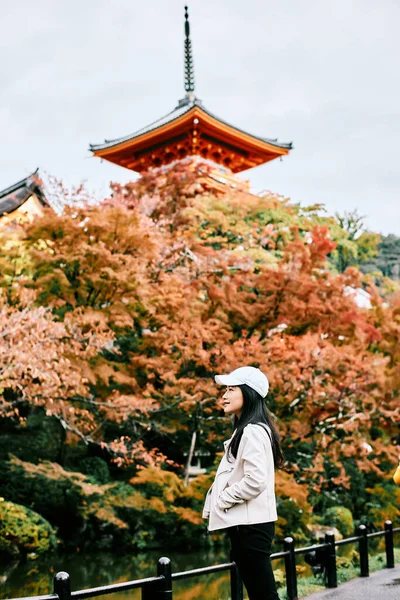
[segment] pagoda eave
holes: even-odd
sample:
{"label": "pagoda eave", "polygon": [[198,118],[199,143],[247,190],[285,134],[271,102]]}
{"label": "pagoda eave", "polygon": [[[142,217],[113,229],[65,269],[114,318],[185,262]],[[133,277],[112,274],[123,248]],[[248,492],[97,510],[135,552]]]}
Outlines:
{"label": "pagoda eave", "polygon": [[223,150],[221,146],[208,148],[200,152],[190,151],[190,143],[173,146],[169,143],[168,147],[158,149],[150,155],[135,157],[108,156],[102,158],[117,165],[128,169],[138,173],[142,173],[153,168],[158,168],[164,165],[193,156],[199,156],[228,168],[234,173],[238,173],[268,162],[276,158],[280,155],[272,155],[260,157],[235,157],[228,151]]}
{"label": "pagoda eave", "polygon": [[290,144],[280,145],[251,135],[235,128],[213,116],[198,105],[194,105],[182,115],[153,129],[144,132],[131,138],[91,148],[94,155],[134,171],[141,173],[151,168],[158,167],[189,156],[200,156],[205,159],[209,159],[228,168],[234,172],[240,172],[273,160],[281,156],[287,155],[291,147]]}

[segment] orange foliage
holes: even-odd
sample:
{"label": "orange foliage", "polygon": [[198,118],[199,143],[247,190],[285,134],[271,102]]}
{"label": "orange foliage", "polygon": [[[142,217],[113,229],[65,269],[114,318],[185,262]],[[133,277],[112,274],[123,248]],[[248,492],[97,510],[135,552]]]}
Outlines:
{"label": "orange foliage", "polygon": [[[268,403],[276,417],[296,482],[279,478],[279,489],[293,485],[291,493],[301,493],[296,484],[311,485],[318,491],[330,486],[348,487],[350,482],[342,461],[349,458],[362,470],[381,475],[383,462],[395,458],[388,441],[399,419],[400,299],[389,299],[385,305],[372,289],[372,308],[360,309],[345,289],[361,287],[363,277],[354,267],[339,275],[329,269],[328,258],[335,248],[333,220],[295,206],[272,195],[259,197],[232,190],[224,196],[203,181],[208,166],[185,163],[151,172],[128,186],[113,185],[113,195],[101,206],[66,207],[61,216],[49,212],[26,227],[24,251],[29,259],[14,288],[13,307],[7,305],[7,293],[0,318],[0,354],[13,357],[13,368],[0,370],[2,388],[12,389],[14,395],[2,396],[2,416],[18,418],[19,402],[38,403],[83,439],[101,445],[118,465],[150,465],[152,469],[182,458],[189,445],[192,430],[197,429],[200,447],[217,452],[230,424],[218,418],[213,375],[247,363],[263,368],[272,380]],[[19,310],[27,288],[33,296],[28,307]],[[10,282],[4,277],[0,282],[5,290]],[[334,466],[333,474],[327,473],[326,464]],[[372,440],[371,429],[380,432]]]}

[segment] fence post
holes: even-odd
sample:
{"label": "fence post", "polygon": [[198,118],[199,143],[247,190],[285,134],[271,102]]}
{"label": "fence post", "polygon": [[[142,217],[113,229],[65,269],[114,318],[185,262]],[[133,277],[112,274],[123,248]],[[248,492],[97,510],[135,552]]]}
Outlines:
{"label": "fence post", "polygon": [[286,586],[287,588],[287,600],[298,600],[297,583],[296,563],[295,556],[295,550],[294,552],[295,544],[293,537],[286,537],[283,544],[284,547],[284,551],[289,553],[285,557]]}
{"label": "fence post", "polygon": [[327,582],[327,588],[337,588],[337,571],[336,558],[335,537],[333,532],[327,532],[325,535],[325,543],[329,545],[326,549],[326,554],[327,560],[326,559]]}
{"label": "fence post", "polygon": [[241,577],[237,566],[234,560],[230,570],[231,599],[232,600],[243,600],[243,585]]}
{"label": "fence post", "polygon": [[70,577],[68,573],[62,571],[57,573],[54,577],[54,581],[53,585],[54,589],[54,594],[58,595],[59,600],[71,600],[71,594]]}
{"label": "fence post", "polygon": [[149,583],[142,586],[142,591],[141,600],[154,600],[154,598],[158,597],[158,592],[159,588],[158,586],[158,582],[156,583]]}
{"label": "fence post", "polygon": [[161,557],[158,562],[157,569],[157,575],[165,577],[161,583],[160,590],[158,596],[160,600],[172,600],[172,577],[171,562],[169,558],[165,557]]}
{"label": "fence post", "polygon": [[394,568],[394,550],[393,529],[393,525],[391,521],[387,520],[384,525],[385,535],[385,539],[386,561],[386,568]]}
{"label": "fence post", "polygon": [[368,546],[367,529],[365,525],[360,525],[358,528],[358,536],[360,536],[359,544],[360,564],[360,577],[369,577],[369,567]]}
{"label": "fence post", "polygon": [[158,561],[157,566],[157,576],[163,578],[163,579],[143,585],[142,590],[142,600],[172,600],[172,581],[171,562],[169,558],[165,557],[161,557]]}

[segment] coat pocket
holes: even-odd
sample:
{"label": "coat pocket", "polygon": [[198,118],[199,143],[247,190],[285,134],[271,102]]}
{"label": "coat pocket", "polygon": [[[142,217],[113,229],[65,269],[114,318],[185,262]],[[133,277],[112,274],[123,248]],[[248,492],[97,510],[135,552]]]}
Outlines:
{"label": "coat pocket", "polygon": [[214,482],[214,488],[217,498],[229,485],[229,483],[228,483],[234,467],[230,467],[232,468],[225,469],[219,473],[218,473]]}
{"label": "coat pocket", "polygon": [[224,474],[230,473],[234,470],[234,466],[231,467],[226,469],[225,469],[218,473],[217,473],[216,477],[218,477]]}

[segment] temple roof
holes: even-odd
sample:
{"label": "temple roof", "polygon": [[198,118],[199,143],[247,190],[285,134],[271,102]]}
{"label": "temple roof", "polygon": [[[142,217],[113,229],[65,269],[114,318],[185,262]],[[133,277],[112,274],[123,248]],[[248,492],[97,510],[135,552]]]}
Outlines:
{"label": "temple roof", "polygon": [[0,191],[0,216],[11,213],[16,210],[26,202],[30,196],[35,195],[39,201],[43,206],[47,206],[48,204],[41,187],[38,175],[38,168],[36,171],[27,177],[16,183]]}
{"label": "temple roof", "polygon": [[159,167],[190,156],[199,156],[228,168],[235,173],[260,165],[274,159],[288,154],[292,147],[292,143],[282,143],[275,139],[253,135],[221,119],[205,108],[202,102],[195,96],[195,83],[194,68],[188,11],[185,6],[184,75],[186,95],[170,113],[129,135],[95,144],[90,144],[90,150],[94,155],[139,173],[155,167]]}
{"label": "temple roof", "polygon": [[202,101],[195,97],[193,99],[185,98],[170,112],[166,115],[146,126],[126,136],[110,140],[105,139],[103,143],[97,144],[90,144],[90,149],[93,153],[102,150],[112,148],[128,141],[132,140],[172,122],[187,113],[195,107],[198,107],[201,111],[220,122],[222,124],[236,131],[240,134],[245,134],[255,139],[266,143],[281,149],[292,150],[292,143],[279,143],[277,138],[267,138],[256,136],[234,126],[221,119],[206,109],[203,105]]}
{"label": "temple roof", "polygon": [[129,135],[99,144],[91,144],[90,149],[95,155],[132,170],[140,173],[150,168],[158,167],[189,156],[200,156],[229,168],[234,172],[240,172],[267,162],[281,156],[287,155],[292,147],[292,143],[280,143],[275,139],[254,136],[226,122],[207,110],[199,99],[189,92],[173,111],[147,126]]}

